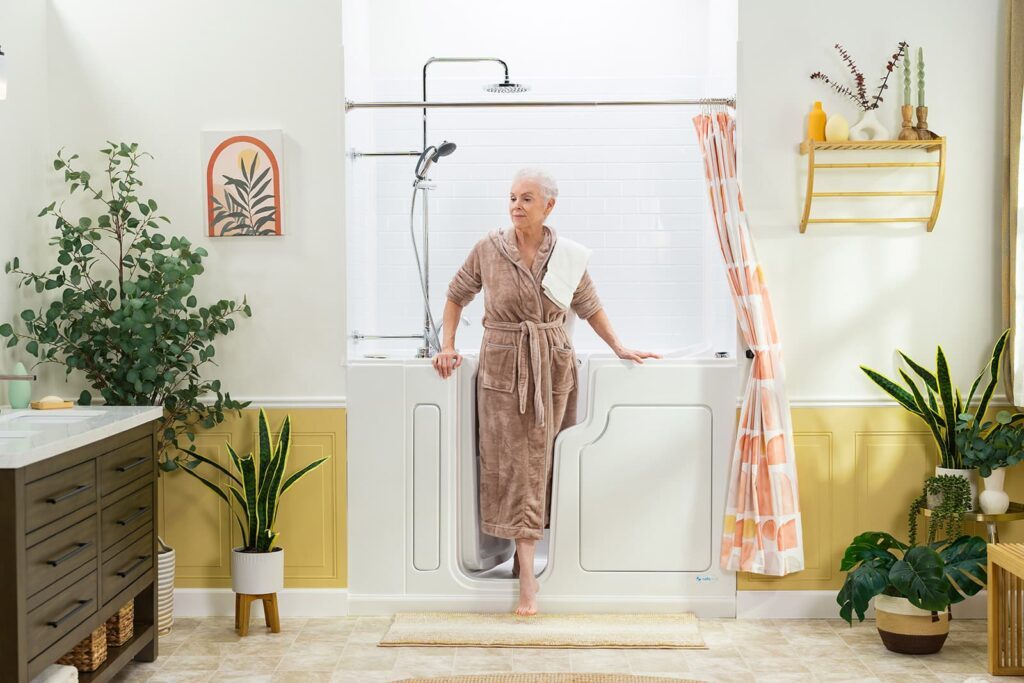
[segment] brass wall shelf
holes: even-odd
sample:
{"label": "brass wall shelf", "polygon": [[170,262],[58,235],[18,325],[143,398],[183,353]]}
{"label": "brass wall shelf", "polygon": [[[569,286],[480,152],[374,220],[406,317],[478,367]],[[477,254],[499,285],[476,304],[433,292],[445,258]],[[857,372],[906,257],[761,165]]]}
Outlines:
{"label": "brass wall shelf", "polygon": [[[809,223],[866,223],[919,222],[927,224],[927,231],[931,232],[937,219],[942,200],[946,163],[946,139],[942,137],[934,140],[899,140],[824,142],[806,140],[800,143],[800,154],[808,156],[808,176],[805,203],[800,225],[800,232],[805,233]],[[820,192],[814,192],[815,172],[820,169],[868,169],[873,168],[935,168],[938,170],[935,190]],[[932,196],[934,199],[930,215],[905,217],[815,218],[809,217],[813,198],[835,198],[894,197],[898,196]],[[920,162],[817,163],[815,159],[816,152],[827,151],[854,151],[859,150],[924,150],[930,152],[938,152],[938,161]]]}

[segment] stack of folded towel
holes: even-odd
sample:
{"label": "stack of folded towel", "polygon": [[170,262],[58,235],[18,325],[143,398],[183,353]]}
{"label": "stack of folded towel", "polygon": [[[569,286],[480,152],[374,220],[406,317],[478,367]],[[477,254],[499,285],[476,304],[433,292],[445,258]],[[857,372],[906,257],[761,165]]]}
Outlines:
{"label": "stack of folded towel", "polygon": [[51,664],[38,675],[32,679],[31,683],[77,683],[78,679],[78,672],[75,667],[68,665]]}

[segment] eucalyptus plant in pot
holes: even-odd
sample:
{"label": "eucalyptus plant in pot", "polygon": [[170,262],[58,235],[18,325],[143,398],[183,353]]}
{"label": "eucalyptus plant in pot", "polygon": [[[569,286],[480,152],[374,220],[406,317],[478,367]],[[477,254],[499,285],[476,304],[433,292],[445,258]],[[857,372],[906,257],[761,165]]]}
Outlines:
{"label": "eucalyptus plant in pot", "polygon": [[[877,629],[885,647],[891,651],[906,654],[931,654],[941,649],[948,635],[951,606],[980,591],[987,583],[987,548],[985,540],[979,537],[962,535],[962,517],[969,503],[970,492],[968,482],[959,476],[939,475],[926,481],[921,494],[911,505],[908,519],[909,543],[903,543],[887,532],[871,531],[856,536],[844,553],[840,570],[848,572],[837,598],[841,617],[852,625],[853,614],[862,622],[869,604],[874,599]],[[927,495],[938,487],[948,494],[930,519],[926,544],[917,544],[917,515],[925,503]],[[946,540],[935,540],[939,529],[945,530]]]}
{"label": "eucalyptus plant in pot", "polygon": [[1024,457],[1024,414],[1005,411],[998,412],[994,421],[983,421],[970,414],[961,415],[957,424],[957,443],[963,454],[964,464],[977,469],[986,487],[979,497],[982,513],[995,514],[1006,512],[1009,506],[1009,495],[1004,491],[1005,468],[1021,461]]}
{"label": "eucalyptus plant in pot", "polygon": [[282,495],[306,475],[323,464],[329,456],[316,460],[286,477],[291,441],[290,415],[285,418],[276,446],[272,444],[270,429],[265,410],[259,411],[257,452],[240,458],[229,442],[226,446],[234,472],[190,448],[183,449],[199,463],[210,466],[223,475],[223,484],[217,483],[198,472],[198,468],[185,466],[180,469],[198,480],[227,504],[238,524],[243,545],[232,550],[231,561],[232,587],[235,593],[253,595],[275,593],[283,588],[284,566],[284,550],[275,544],[279,535],[275,530]]}
{"label": "eucalyptus plant in pot", "polygon": [[[971,488],[971,510],[978,510],[977,472],[970,463],[965,463],[963,450],[957,440],[957,421],[964,416],[984,416],[997,384],[1001,359],[1010,330],[1006,329],[996,342],[989,362],[974,381],[965,402],[962,397],[960,390],[952,384],[949,365],[941,346],[937,348],[935,372],[923,367],[900,350],[899,354],[923,383],[923,390],[903,368],[899,372],[907,388],[867,366],[860,366],[866,375],[907,410],[921,418],[931,431],[938,448],[940,460],[935,473],[965,477]],[[977,408],[972,411],[970,407],[987,370],[989,380],[982,393]]]}

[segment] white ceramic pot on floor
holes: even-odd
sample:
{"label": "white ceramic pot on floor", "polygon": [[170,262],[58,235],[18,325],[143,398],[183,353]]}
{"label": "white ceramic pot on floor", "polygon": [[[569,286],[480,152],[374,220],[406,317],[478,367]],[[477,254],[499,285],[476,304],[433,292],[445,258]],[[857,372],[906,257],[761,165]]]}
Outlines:
{"label": "white ceramic pot on floor", "polygon": [[232,549],[231,560],[231,568],[232,588],[235,593],[250,595],[260,595],[279,592],[283,589],[284,561],[284,553],[282,547],[266,553],[244,552],[240,548]]}

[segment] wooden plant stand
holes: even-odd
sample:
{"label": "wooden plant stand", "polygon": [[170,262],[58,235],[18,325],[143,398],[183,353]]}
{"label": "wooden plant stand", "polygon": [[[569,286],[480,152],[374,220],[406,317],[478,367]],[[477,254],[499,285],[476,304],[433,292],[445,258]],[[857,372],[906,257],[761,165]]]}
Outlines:
{"label": "wooden plant stand", "polygon": [[988,597],[987,609],[988,625],[988,669],[992,675],[1024,675],[1024,648],[1022,644],[1024,633],[1022,621],[1021,601],[1024,596],[1024,544],[1013,543],[991,544],[987,544]]}
{"label": "wooden plant stand", "polygon": [[277,599],[277,593],[259,594],[244,594],[236,593],[235,608],[235,627],[239,632],[240,636],[248,635],[250,616],[250,607],[253,602],[259,600],[263,603],[266,624],[270,629],[272,633],[280,633],[280,624]]}

